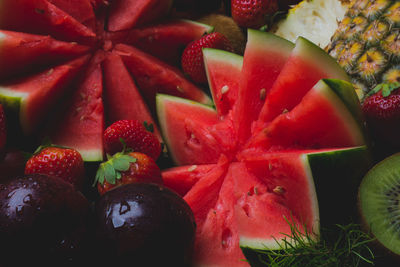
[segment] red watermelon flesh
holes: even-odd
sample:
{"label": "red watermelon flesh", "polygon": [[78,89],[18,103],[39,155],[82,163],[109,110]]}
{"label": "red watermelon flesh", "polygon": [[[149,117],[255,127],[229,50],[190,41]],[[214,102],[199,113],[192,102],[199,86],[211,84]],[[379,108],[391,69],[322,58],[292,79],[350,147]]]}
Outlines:
{"label": "red watermelon flesh", "polygon": [[[343,69],[337,67],[335,61],[319,47],[315,46],[309,41],[303,38],[298,38],[294,49],[276,81],[274,83],[268,95],[268,100],[264,104],[261,111],[258,123],[268,122],[280,114],[285,111],[289,111],[299,103],[302,98],[320,79],[327,78],[331,78],[345,80],[349,79],[347,75]],[[290,88],[290,94],[283,94],[282,92],[286,91]]]}
{"label": "red watermelon flesh", "polygon": [[115,52],[121,56],[127,68],[134,78],[137,84],[143,91],[144,96],[149,104],[150,108],[154,108],[155,102],[155,96],[157,92],[181,97],[185,97],[202,103],[211,104],[210,100],[206,94],[192,83],[186,79],[181,71],[174,67],[170,66],[154,57],[147,54],[131,46],[119,44],[115,46]]}
{"label": "red watermelon flesh", "polygon": [[216,167],[216,164],[210,164],[208,165],[204,164],[202,165],[198,165],[184,166],[168,168],[163,170],[162,175],[164,185],[170,188],[174,188],[175,192],[182,196],[183,196],[202,178],[207,175],[210,171]]}
{"label": "red watermelon flesh", "polygon": [[[320,80],[312,89],[308,91],[299,104],[290,111],[284,113],[278,116],[260,132],[250,139],[250,143],[246,147],[251,147],[266,150],[283,148],[287,147],[310,148],[343,147],[365,144],[365,140],[361,132],[351,127],[347,127],[343,128],[343,121],[349,120],[348,125],[358,126],[353,116],[350,111],[336,94],[329,89],[324,80]],[[336,107],[341,105],[343,112],[339,113],[329,104],[336,101]]]}
{"label": "red watermelon flesh", "polygon": [[13,105],[19,110],[21,124],[25,133],[28,134],[34,132],[43,120],[43,118],[48,117],[48,112],[56,105],[59,100],[70,88],[68,86],[89,59],[89,56],[83,56],[65,64],[50,69],[36,75],[14,81],[1,85],[0,91],[3,97],[9,96],[8,97],[16,100],[9,102],[4,102],[4,106]]}
{"label": "red watermelon flesh", "polygon": [[180,64],[181,55],[185,47],[192,41],[200,38],[205,34],[213,31],[213,27],[204,24],[182,19],[183,20],[175,20],[169,21],[167,25],[165,23],[132,29],[125,35],[123,43],[132,45],[147,53],[151,54],[164,61],[175,66],[179,66]]}
{"label": "red watermelon flesh", "polygon": [[[121,61],[120,56],[111,60],[107,57],[99,60],[104,86],[103,90],[109,101],[105,106],[104,117],[113,120],[124,118],[137,118],[154,124],[158,137],[156,121],[151,117],[151,109],[144,106],[154,107],[154,94],[159,90],[165,93],[173,92],[178,95],[187,98],[193,98],[197,101],[211,103],[210,98],[200,89],[187,81],[179,71],[165,63],[158,65],[159,61],[146,53],[150,53],[155,56],[170,55],[178,56],[178,48],[201,35],[204,30],[211,31],[212,27],[188,21],[173,21],[168,18],[161,24],[161,20],[170,7],[170,0],[142,0],[138,1],[120,0],[108,3],[102,0],[6,0],[1,2],[0,31],[0,52],[2,56],[0,67],[0,84],[12,85],[7,82],[19,78],[23,81],[44,70],[58,70],[61,64],[87,54],[89,57],[102,52],[111,52],[116,45],[130,41],[144,48],[143,38],[157,40],[157,44],[144,52],[129,46],[141,59],[145,58],[146,65],[142,67],[142,73],[151,73],[151,78],[157,81],[157,83],[138,82],[130,71],[123,67],[126,63]],[[17,120],[14,124],[25,130],[25,134],[35,143],[36,136],[44,134],[33,131],[46,120],[48,116],[38,117],[30,122],[26,119],[35,116],[48,108],[56,106],[56,103],[49,103],[55,98],[40,94],[35,95],[38,99],[27,105],[21,103],[22,97],[10,94],[10,90],[0,90],[0,101]],[[70,141],[63,133],[53,133],[62,136],[63,141],[76,148],[81,147],[95,146],[95,142],[87,142],[75,131],[71,131]],[[130,20],[129,13],[137,15],[136,25],[141,25],[139,30],[129,27],[117,32],[110,31],[116,24],[123,25]],[[40,88],[43,82],[38,75],[31,82],[21,85],[20,91],[34,91],[33,87]],[[80,126],[71,122],[71,127],[93,127],[93,131],[97,131],[97,124],[84,123]],[[93,81],[93,75],[86,71],[86,67],[78,72],[87,76],[88,81]],[[122,81],[126,81],[126,88],[130,93],[126,95],[118,95],[122,89]],[[115,6],[127,7],[123,16],[119,16]],[[65,79],[58,84],[73,82],[72,76],[65,75]],[[136,4],[149,7],[144,9],[133,9]],[[70,91],[81,90],[79,86],[73,86]],[[96,90],[88,90],[95,95],[93,99],[97,99]],[[9,107],[25,107],[18,111]],[[92,147],[91,150],[98,151],[102,147]],[[54,80],[54,86],[48,81],[49,86],[57,87]],[[148,88],[154,85],[162,88]],[[73,96],[72,92],[64,97]],[[28,144],[32,147],[40,144]],[[39,106],[35,103],[46,103]],[[85,128],[86,133],[91,130]],[[107,60],[103,65],[102,60]],[[137,39],[139,43],[132,41]],[[149,96],[143,99],[143,95]],[[66,98],[64,102],[70,102]]]}
{"label": "red watermelon flesh", "polygon": [[276,79],[284,66],[294,46],[292,43],[286,40],[272,34],[262,34],[258,31],[253,30],[249,30],[243,62],[242,73],[240,77],[240,86],[238,102],[235,108],[235,120],[237,121],[239,141],[241,143],[248,138],[250,134],[251,124],[257,118],[264,103],[267,95]]}
{"label": "red watermelon flesh", "polygon": [[67,104],[67,109],[62,111],[61,115],[56,118],[56,122],[48,124],[48,130],[51,134],[50,139],[54,144],[67,147],[73,147],[78,150],[85,161],[101,161],[103,158],[103,143],[104,121],[104,111],[102,98],[103,88],[103,80],[101,68],[99,60],[103,55],[97,54],[92,60],[90,65],[85,74],[83,80],[79,82],[73,96]]}
{"label": "red watermelon flesh", "polygon": [[[261,111],[262,105],[246,103],[244,99],[259,99],[260,90],[241,91],[247,77],[255,87],[257,82],[252,73],[244,71],[246,61],[250,66],[260,64],[254,70],[259,77],[268,76],[273,65],[274,57],[263,56],[262,50],[258,49],[258,57],[252,56],[252,47],[275,47],[283,41],[273,38],[267,33],[257,32],[261,35],[256,46],[249,45],[243,59],[244,63],[239,77],[232,75],[229,82],[233,84],[238,79],[244,79],[240,84],[237,102],[233,102],[227,116],[218,117],[212,127],[208,109],[203,108],[196,102],[161,95],[157,95],[157,110],[162,131],[170,152],[174,159],[183,157],[186,161],[176,163],[183,168],[190,168],[193,164],[204,166],[197,162],[198,158],[219,156],[219,161],[207,162],[217,164],[194,184],[184,197],[194,212],[197,225],[194,266],[249,266],[241,249],[278,249],[281,238],[291,234],[291,225],[296,225],[302,232],[306,231],[317,238],[319,233],[319,213],[314,183],[315,175],[324,175],[315,165],[314,155],[327,163],[332,155],[349,158],[349,151],[361,149],[357,146],[365,144],[363,120],[359,115],[360,104],[350,83],[333,79],[324,79],[315,86],[315,73],[321,73],[320,69],[325,70],[327,75],[333,77],[340,76],[343,71],[335,62],[306,41],[299,41],[283,64],[279,63],[282,72],[292,64],[291,60],[296,51],[301,50],[307,54],[305,67],[314,66],[305,73],[301,64],[291,68],[293,78],[301,75],[301,88],[305,79],[309,85],[292,108],[266,122],[261,120],[263,126],[259,132],[253,132],[251,128],[259,116],[255,110]],[[190,158],[185,154],[189,146],[176,140],[186,140],[184,134],[186,125],[177,123],[193,113],[191,109],[198,109],[196,116],[196,124],[208,131],[198,131],[198,140],[218,140],[217,144],[207,141],[199,142],[194,155]],[[272,106],[282,105],[274,100],[290,98],[293,86],[281,88],[279,98],[268,98],[274,88],[273,84],[270,91],[266,90],[266,103]],[[176,177],[172,171],[168,177],[168,183],[172,188],[182,180],[185,172],[176,172]],[[207,66],[209,76],[223,72],[213,70]],[[229,78],[229,73],[214,76],[223,80]],[[195,180],[186,172],[188,178],[185,188]],[[297,47],[303,42],[307,42],[307,46],[301,49]],[[218,57],[220,66],[228,62]],[[275,76],[282,81],[285,76],[280,73]],[[206,63],[215,64],[208,57]],[[213,155],[218,149],[222,152],[218,155]],[[259,58],[264,59],[267,63],[261,63]],[[317,146],[325,149],[312,150]],[[348,169],[342,168],[341,172],[346,173]],[[271,49],[265,49],[268,56]],[[264,65],[269,66],[262,71]]]}
{"label": "red watermelon flesh", "polygon": [[141,24],[145,24],[152,21],[155,21],[164,15],[168,12],[171,5],[171,0],[117,0],[111,2],[108,29],[111,31],[119,31],[128,29]]}
{"label": "red watermelon flesh", "polygon": [[219,116],[221,119],[226,115],[227,115],[234,105],[238,97],[239,85],[239,81],[231,78],[232,77],[239,77],[242,69],[243,59],[241,56],[228,52],[216,49],[206,48],[203,51],[203,57],[205,62],[207,78],[214,103]]}
{"label": "red watermelon flesh", "polygon": [[158,128],[152,117],[149,109],[144,101],[142,100],[141,95],[133,79],[129,74],[124,65],[120,56],[114,53],[109,53],[103,63],[103,69],[105,77],[105,105],[107,110],[109,111],[107,115],[107,126],[118,120],[134,120],[145,121],[154,125],[154,133],[161,138]]}
{"label": "red watermelon flesh", "polygon": [[1,57],[0,66],[0,78],[7,78],[28,71],[37,70],[46,66],[69,60],[89,52],[90,47],[85,46],[74,43],[58,41],[48,36],[35,35],[31,34],[9,31],[0,30],[0,53]]}
{"label": "red watermelon flesh", "polygon": [[47,0],[51,3],[56,6],[70,15],[78,21],[92,30],[96,29],[95,28],[96,21],[95,20],[95,16],[92,4],[90,0]]}
{"label": "red watermelon flesh", "polygon": [[92,44],[94,41],[95,35],[91,30],[63,11],[52,4],[45,0],[6,0],[1,2],[0,7],[0,29],[24,32],[37,34],[50,35],[57,39],[65,41],[77,41],[84,44]]}

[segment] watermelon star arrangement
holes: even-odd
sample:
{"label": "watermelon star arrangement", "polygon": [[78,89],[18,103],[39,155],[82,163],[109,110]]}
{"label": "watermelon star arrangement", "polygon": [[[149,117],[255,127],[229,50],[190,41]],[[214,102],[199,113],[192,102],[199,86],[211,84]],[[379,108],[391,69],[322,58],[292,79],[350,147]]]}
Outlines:
{"label": "watermelon star arrangement", "polygon": [[163,171],[164,184],[180,193],[193,210],[197,226],[194,261],[195,266],[249,266],[249,251],[280,248],[293,226],[317,239],[321,224],[327,223],[329,218],[338,217],[351,203],[343,201],[346,195],[355,198],[356,193],[345,191],[360,180],[346,179],[350,176],[357,177],[351,170],[359,169],[362,174],[368,167],[368,155],[362,114],[358,98],[344,71],[333,59],[317,46],[300,37],[294,44],[272,34],[248,29],[248,40],[243,57],[224,51],[209,48],[203,50],[207,75],[216,109],[193,101],[168,95],[158,94],[156,98],[157,112],[162,132],[176,166]]}
{"label": "watermelon star arrangement", "polygon": [[[0,50],[1,55],[0,68],[0,101],[5,108],[10,122],[18,122],[13,125],[14,133],[23,132],[23,138],[17,137],[15,141],[27,140],[27,144],[34,148],[44,136],[50,136],[51,141],[55,144],[77,149],[85,161],[101,161],[103,157],[102,135],[104,131],[104,126],[123,119],[134,119],[154,124],[153,118],[155,93],[159,92],[187,98],[204,103],[210,103],[210,98],[200,89],[186,79],[176,66],[180,59],[180,49],[193,40],[199,38],[206,32],[211,32],[213,27],[187,20],[166,20],[171,6],[172,0],[109,1],[95,0],[6,0],[1,2],[0,37],[1,41]],[[159,134],[156,128],[154,133]]]}

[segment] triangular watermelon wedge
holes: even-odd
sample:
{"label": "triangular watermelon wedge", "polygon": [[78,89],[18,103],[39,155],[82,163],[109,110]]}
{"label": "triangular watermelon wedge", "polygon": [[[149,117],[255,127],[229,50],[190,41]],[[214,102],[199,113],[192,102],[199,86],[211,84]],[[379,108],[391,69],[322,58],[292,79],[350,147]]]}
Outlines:
{"label": "triangular watermelon wedge", "polygon": [[81,69],[88,61],[90,56],[86,55],[62,65],[57,66],[41,73],[30,77],[9,82],[0,86],[0,102],[8,109],[15,109],[19,114],[19,122],[22,129],[26,135],[31,134],[36,130],[49,115],[48,112],[57,105],[57,101],[71,88],[69,86]]}
{"label": "triangular watermelon wedge", "polygon": [[0,2],[0,29],[18,31],[37,34],[50,35],[57,39],[65,41],[74,41],[83,44],[92,44],[95,40],[95,33],[72,17],[54,5],[45,0],[5,0]]}
{"label": "triangular watermelon wedge", "polygon": [[270,91],[260,113],[259,122],[257,123],[268,122],[283,112],[289,111],[297,105],[305,94],[321,79],[327,78],[338,79],[349,81],[347,74],[332,57],[325,53],[325,51],[304,38],[299,37],[296,42],[295,47],[290,55],[290,57],[282,70],[279,74],[279,76]]}
{"label": "triangular watermelon wedge", "polygon": [[105,87],[104,93],[105,97],[105,105],[107,112],[107,126],[116,121],[126,119],[131,120],[133,119],[153,124],[154,128],[154,132],[161,140],[161,136],[158,129],[157,125],[153,119],[149,110],[149,109],[142,99],[142,97],[134,81],[127,70],[119,55],[111,52],[106,57],[103,63],[103,67]]}
{"label": "triangular watermelon wedge", "polygon": [[[191,41],[199,39],[205,34],[212,32],[214,28],[208,25],[189,20],[179,19],[181,20],[175,20],[167,21],[161,24],[153,25],[132,29],[124,37],[123,43],[134,46],[166,62],[175,66],[180,66],[181,59],[181,55],[184,49]],[[121,34],[120,31],[114,34]]]}
{"label": "triangular watermelon wedge", "polygon": [[[278,116],[257,134],[251,138],[246,148],[252,147],[256,149],[271,150],[282,149],[286,147],[311,148],[344,147],[361,145],[367,143],[363,133],[364,126],[359,123],[361,117],[358,117],[349,110],[348,106],[355,107],[359,105],[359,101],[351,84],[344,81],[331,79],[325,79],[319,81],[313,88],[309,90],[298,104],[293,109]],[[342,99],[343,94],[346,94],[347,103],[345,104]]]}
{"label": "triangular watermelon wedge", "polygon": [[0,55],[1,59],[0,64],[0,77],[3,78],[18,75],[22,73],[36,71],[46,66],[67,61],[89,52],[90,47],[85,46],[75,43],[58,41],[48,36],[36,35],[24,33],[0,30]]}
{"label": "triangular watermelon wedge", "polygon": [[232,77],[239,77],[242,70],[243,59],[244,58],[236,54],[221,50],[209,48],[203,48],[203,56],[205,64],[206,73],[210,89],[218,114],[221,119],[233,108],[234,104],[237,100],[239,88],[239,79],[232,79]]}
{"label": "triangular watermelon wedge", "polygon": [[119,31],[128,29],[138,25],[141,25],[150,21],[154,21],[158,19],[168,13],[170,8],[172,4],[172,0],[127,0],[123,1],[111,1],[110,6],[108,28],[111,31]]}
{"label": "triangular watermelon wedge", "polygon": [[70,100],[66,104],[67,108],[62,110],[61,115],[48,125],[46,129],[52,143],[57,145],[74,148],[80,153],[84,161],[103,161],[103,143],[104,121],[104,113],[102,93],[103,91],[103,80],[100,62],[103,55],[99,53],[93,58],[86,72],[83,80],[79,83]]}
{"label": "triangular watermelon wedge", "polygon": [[292,43],[273,34],[249,29],[248,32],[248,39],[244,54],[242,73],[240,77],[240,89],[238,95],[238,101],[235,107],[235,121],[237,121],[237,130],[240,144],[250,135],[251,126],[251,122],[256,119],[265,101],[267,95],[286,62],[294,46]]}
{"label": "triangular watermelon wedge", "polygon": [[95,26],[96,22],[95,20],[95,16],[92,4],[90,0],[67,0],[69,1],[63,0],[47,0],[51,3],[68,14],[70,15],[78,21],[89,28],[93,31],[95,30]]}
{"label": "triangular watermelon wedge", "polygon": [[212,102],[206,93],[186,79],[182,73],[178,69],[168,65],[154,57],[128,45],[119,44],[115,46],[115,52],[120,55],[128,70],[133,76],[137,84],[141,89],[143,94],[147,101],[151,110],[155,110],[155,97],[156,93],[162,93],[190,99],[205,104],[211,104]]}

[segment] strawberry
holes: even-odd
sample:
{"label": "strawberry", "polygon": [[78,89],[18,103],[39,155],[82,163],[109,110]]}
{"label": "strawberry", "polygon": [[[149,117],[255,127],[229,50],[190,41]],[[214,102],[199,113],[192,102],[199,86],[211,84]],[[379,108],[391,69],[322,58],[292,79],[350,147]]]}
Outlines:
{"label": "strawberry", "polygon": [[27,162],[25,166],[25,174],[41,174],[58,177],[72,184],[77,190],[81,190],[83,186],[85,174],[84,163],[80,153],[74,149],[52,146],[47,146],[49,147],[40,148]]}
{"label": "strawberry", "polygon": [[267,17],[272,15],[278,11],[278,0],[231,0],[231,11],[233,20],[241,27],[250,28],[259,28],[266,24]]}
{"label": "strawberry", "polygon": [[362,107],[368,126],[375,137],[392,145],[400,146],[400,83],[393,83],[391,84],[381,84],[376,87],[368,94],[363,103]]}
{"label": "strawberry", "polygon": [[[150,156],[156,161],[161,152],[161,145],[158,139],[151,131],[146,129],[145,125],[148,126],[147,124],[144,124],[137,120],[121,120],[115,122],[106,129],[104,133],[104,144],[106,153],[112,155],[123,150],[124,143],[127,148],[137,152],[141,152]],[[123,142],[120,142],[122,138]]]}
{"label": "strawberry", "polygon": [[182,55],[181,61],[181,65],[184,73],[190,77],[194,82],[202,84],[207,83],[207,79],[205,71],[202,49],[205,48],[214,48],[228,51],[233,52],[232,46],[230,42],[223,34],[216,32],[207,34],[197,40],[191,42],[185,49]]}
{"label": "strawberry", "polygon": [[7,132],[6,129],[6,119],[3,107],[0,103],[0,149],[2,149],[5,147],[6,143]]}
{"label": "strawberry", "polygon": [[97,182],[97,188],[100,195],[101,195],[113,188],[121,185],[140,182],[163,184],[163,182],[160,169],[153,159],[144,153],[136,152],[131,152],[127,153],[123,152],[119,152],[101,164],[96,174],[94,186]]}

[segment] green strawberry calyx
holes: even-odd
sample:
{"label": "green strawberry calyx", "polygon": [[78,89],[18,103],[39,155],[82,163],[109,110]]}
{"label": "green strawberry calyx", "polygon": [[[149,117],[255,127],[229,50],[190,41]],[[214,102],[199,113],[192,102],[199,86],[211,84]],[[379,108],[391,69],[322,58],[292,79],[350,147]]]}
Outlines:
{"label": "green strawberry calyx", "polygon": [[94,187],[98,183],[102,184],[106,181],[109,183],[114,185],[116,183],[117,179],[121,179],[122,175],[121,172],[125,172],[125,171],[129,170],[131,163],[137,162],[137,159],[129,155],[124,152],[119,152],[110,157],[109,157],[107,161],[101,163],[95,177],[93,185]]}
{"label": "green strawberry calyx", "polygon": [[379,91],[383,91],[381,93],[383,97],[387,97],[394,91],[400,88],[400,84],[399,82],[396,82],[392,83],[383,83],[379,84],[372,89],[368,94],[367,96],[370,96],[375,94],[379,92]]}

